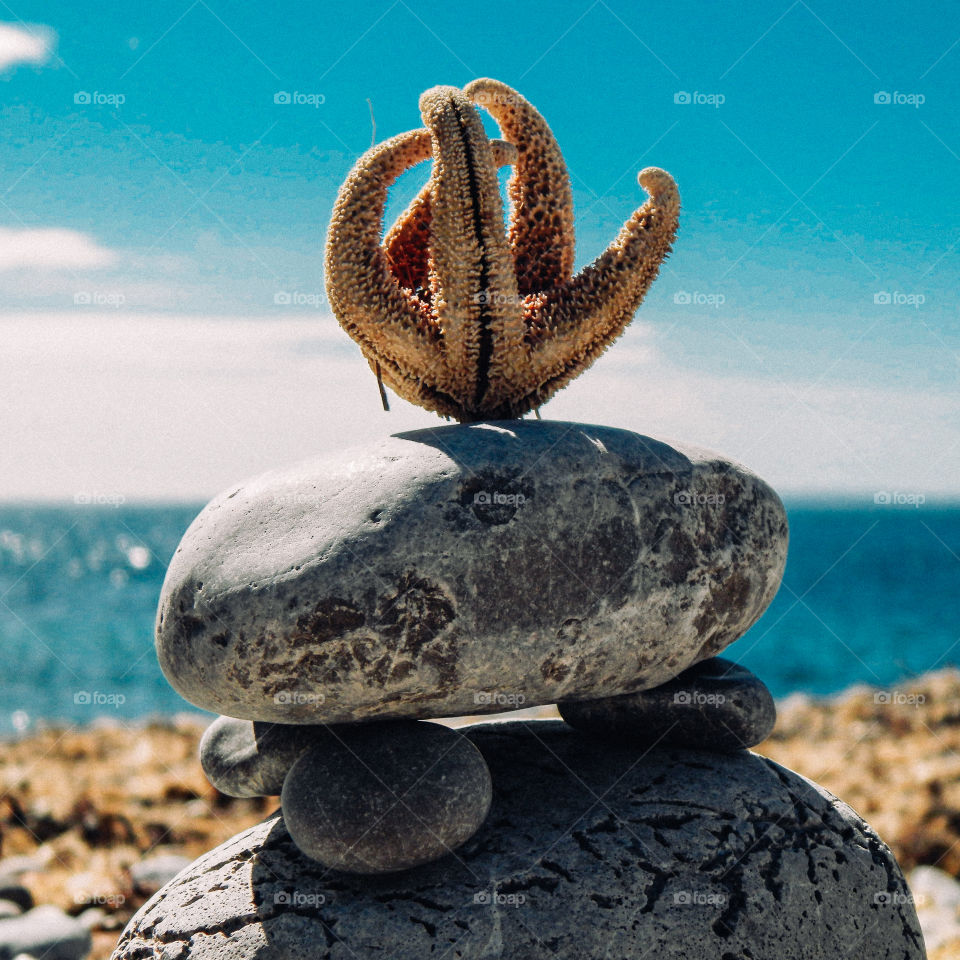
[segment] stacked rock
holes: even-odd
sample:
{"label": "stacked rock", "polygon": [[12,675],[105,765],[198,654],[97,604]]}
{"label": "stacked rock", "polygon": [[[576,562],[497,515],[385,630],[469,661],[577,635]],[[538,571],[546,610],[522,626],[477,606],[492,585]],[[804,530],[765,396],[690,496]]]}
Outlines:
{"label": "stacked rock", "polygon": [[[760,681],[731,664],[708,659],[744,632],[760,615],[777,588],[786,557],[786,525],[781,503],[768,487],[743,469],[711,454],[680,450],[625,431],[564,423],[515,422],[441,428],[391,438],[373,450],[323,458],[252,480],[212,502],[189,529],[169,568],[160,607],[157,641],[161,665],[174,686],[193,704],[225,714],[204,737],[201,761],[213,785],[231,796],[280,795],[287,827],[302,852],[336,869],[373,873],[409,868],[438,858],[473,836],[492,802],[490,775],[476,747],[455,730],[418,720],[499,711],[505,701],[530,706],[558,702],[571,725],[620,739],[737,748],[759,742],[773,726],[773,702]],[[691,677],[659,686],[706,657]]]}
{"label": "stacked rock", "polygon": [[[671,956],[839,956],[858,937],[860,956],[922,957],[922,942],[900,871],[886,847],[850,809],[801,777],[743,750],[765,739],[776,721],[772,696],[757,676],[717,654],[754,624],[776,592],[786,562],[787,526],[781,501],[763,481],[725,458],[606,427],[524,421],[442,427],[389,438],[373,449],[320,458],[250,480],[218,496],[195,520],[170,563],[158,613],[157,650],[169,681],[195,705],[221,713],[201,741],[201,765],[214,786],[231,797],[280,796],[281,812],[184,870],[133,918],[114,956],[119,960],[155,956],[293,957],[317,955],[418,957],[456,942],[459,957],[499,956],[519,958],[630,955],[642,948]],[[510,720],[455,730],[434,720],[555,703],[564,722]],[[526,905],[507,920],[499,907]]]}

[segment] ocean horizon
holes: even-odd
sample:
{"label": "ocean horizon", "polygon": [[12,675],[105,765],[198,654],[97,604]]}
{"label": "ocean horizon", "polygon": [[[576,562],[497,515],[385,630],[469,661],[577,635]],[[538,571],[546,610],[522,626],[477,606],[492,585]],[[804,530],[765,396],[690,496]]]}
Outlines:
{"label": "ocean horizon", "polygon": [[[162,675],[154,652],[153,633],[156,607],[168,560],[203,503],[112,503],[0,503],[0,644],[7,667],[0,691],[0,736],[23,734],[41,724],[85,724],[106,716],[124,722],[188,712],[205,715],[178,696]],[[784,496],[791,528],[788,563],[780,591],[759,622],[723,654],[757,672],[778,699],[794,693],[828,695],[857,684],[870,684],[896,695],[897,685],[930,670],[960,665],[960,500],[936,500],[894,491],[864,496]]]}

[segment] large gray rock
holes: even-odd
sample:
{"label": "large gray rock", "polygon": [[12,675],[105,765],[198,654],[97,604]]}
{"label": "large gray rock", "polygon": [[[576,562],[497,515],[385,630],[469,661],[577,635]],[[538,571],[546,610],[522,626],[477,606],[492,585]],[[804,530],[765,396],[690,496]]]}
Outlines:
{"label": "large gray rock", "polygon": [[612,744],[598,751],[596,741],[556,721],[488,725],[466,729],[493,771],[494,803],[483,828],[458,854],[402,874],[361,878],[327,870],[300,854],[277,814],[204,856],[138,912],[122,936],[113,960],[303,960],[422,959],[426,957],[575,960],[653,956],[661,960],[806,960],[813,957],[912,960],[926,956],[902,874],[887,847],[850,808],[813,783],[768,760],[746,752],[722,754],[683,750],[653,750],[643,756]]}
{"label": "large gray rock", "polygon": [[697,749],[734,750],[759,744],[772,732],[776,721],[776,705],[766,685],[751,671],[725,658],[717,657],[696,664],[666,683],[650,690],[592,701],[558,704],[558,710],[565,721],[580,730],[606,739],[613,738],[647,746],[683,746]]}
{"label": "large gray rock", "polygon": [[679,449],[626,431],[571,423],[507,421],[496,424],[457,425],[397,435],[368,448],[322,457],[251,479],[215,498],[191,525],[169,566],[158,613],[157,652],[170,684],[195,705],[229,716],[285,723],[332,723],[391,717],[421,718],[498,711],[504,695],[529,705],[626,693],[663,683],[697,660],[712,656],[743,634],[769,604],[780,582],[786,554],[787,526],[782,503],[768,486],[743,468],[712,453]]}
{"label": "large gray rock", "polygon": [[361,874],[388,873],[434,861],[458,848],[477,832],[488,812],[492,795],[490,773],[478,749],[461,732],[427,721],[401,720],[341,727],[301,756],[289,771],[283,786],[281,802],[287,829],[301,851],[329,867]]}

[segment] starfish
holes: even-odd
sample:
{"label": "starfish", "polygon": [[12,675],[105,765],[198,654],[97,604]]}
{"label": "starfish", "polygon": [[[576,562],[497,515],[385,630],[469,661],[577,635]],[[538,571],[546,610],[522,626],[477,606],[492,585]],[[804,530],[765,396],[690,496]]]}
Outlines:
{"label": "starfish", "polygon": [[[679,192],[670,174],[652,166],[640,171],[638,180],[649,196],[602,255],[574,276],[573,204],[568,172],[558,145],[546,121],[526,99],[503,83],[484,77],[461,89],[437,85],[419,97],[423,128],[399,134],[364,153],[340,189],[328,233],[325,268],[328,297],[334,313],[382,381],[407,400],[460,421],[515,418],[537,408],[586,368],[620,335],[631,320],[669,251],[679,222]],[[384,237],[383,220],[389,187],[404,171],[432,157],[431,178]],[[508,183],[509,225],[505,226],[497,170],[507,163],[514,168]],[[477,106],[487,109],[499,126],[503,140],[487,138]]]}

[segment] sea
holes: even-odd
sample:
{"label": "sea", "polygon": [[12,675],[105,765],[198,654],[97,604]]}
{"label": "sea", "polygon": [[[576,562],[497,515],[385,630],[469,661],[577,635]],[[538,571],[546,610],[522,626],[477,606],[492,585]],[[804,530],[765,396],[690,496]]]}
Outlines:
{"label": "sea", "polygon": [[[203,504],[124,505],[0,505],[0,737],[24,735],[40,725],[100,723],[106,717],[123,722],[194,711],[168,684],[158,666],[153,647],[154,618],[166,566],[182,535]],[[791,531],[788,564],[780,591],[758,623],[723,654],[757,672],[779,699],[794,693],[829,695],[856,684],[869,684],[894,695],[913,675],[960,664],[960,504],[919,502],[922,498],[888,496],[878,503],[852,500],[786,500]]]}

